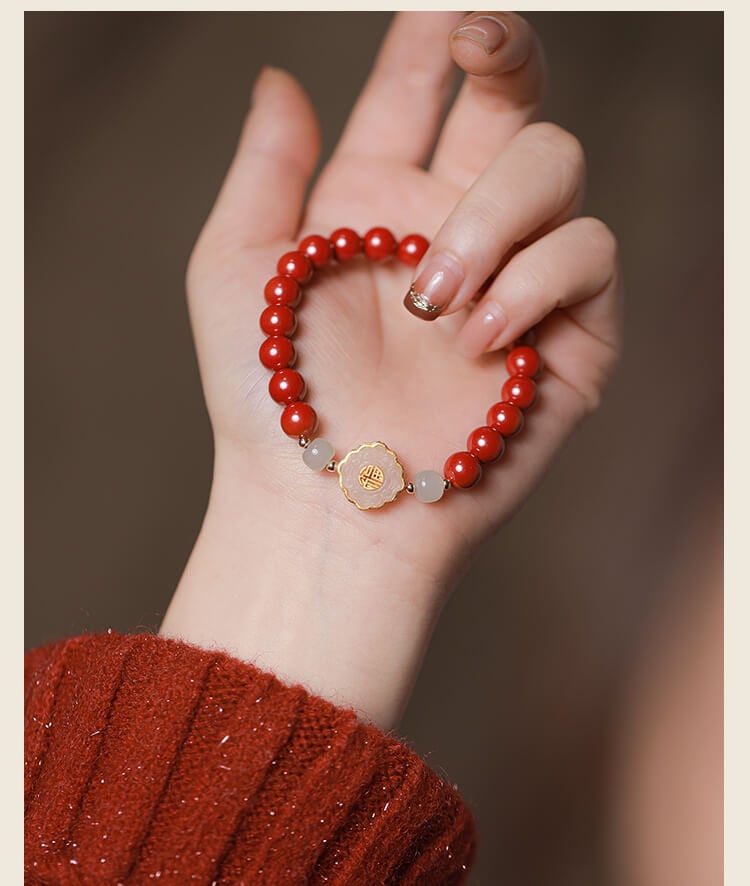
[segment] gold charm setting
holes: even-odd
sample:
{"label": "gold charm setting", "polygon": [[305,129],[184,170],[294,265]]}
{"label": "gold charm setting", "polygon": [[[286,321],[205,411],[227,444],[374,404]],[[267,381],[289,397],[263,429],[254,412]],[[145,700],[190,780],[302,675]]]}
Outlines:
{"label": "gold charm setting", "polygon": [[392,501],[403,491],[406,486],[403,467],[394,452],[381,441],[363,444],[348,453],[336,466],[339,476],[339,483],[347,499],[361,510],[379,508]]}

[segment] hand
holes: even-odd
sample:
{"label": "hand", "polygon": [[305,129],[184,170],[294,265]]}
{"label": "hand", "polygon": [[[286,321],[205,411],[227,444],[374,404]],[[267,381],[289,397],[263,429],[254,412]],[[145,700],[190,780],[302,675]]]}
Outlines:
{"label": "hand", "polygon": [[[189,305],[216,451],[213,488],[204,529],[162,630],[205,644],[218,643],[336,699],[354,705],[381,725],[392,725],[406,698],[432,626],[453,579],[473,549],[521,505],[576,424],[596,407],[620,348],[620,287],[614,238],[602,222],[578,218],[584,182],[584,156],[577,139],[550,123],[531,123],[543,94],[543,56],[528,23],[513,14],[473,14],[463,23],[455,13],[402,13],[397,15],[344,133],[303,210],[303,198],[319,152],[316,115],[299,85],[285,72],[267,68],[261,73],[233,165],[191,259],[188,274]],[[299,369],[308,381],[309,399],[321,418],[320,434],[334,444],[338,458],[363,442],[381,440],[397,452],[409,477],[426,468],[439,470],[496,401],[506,374],[502,350],[535,324],[544,367],[538,407],[502,462],[489,468],[475,490],[451,490],[439,504],[427,505],[405,497],[379,511],[360,512],[343,497],[334,478],[312,473],[302,464],[300,448],[278,428],[279,409],[266,392],[269,374],[257,361],[264,287],[282,253],[295,247],[301,236],[347,226],[360,232],[384,224],[398,236],[417,231],[433,241],[416,277],[420,286],[441,268],[447,281],[430,299],[448,303],[436,323],[424,323],[401,306],[411,275],[395,262],[377,266],[363,262],[319,275],[299,308]],[[442,129],[438,129],[451,78],[452,57],[468,75]],[[378,684],[376,701],[358,677]],[[423,166],[437,136],[437,146],[427,171]]]}

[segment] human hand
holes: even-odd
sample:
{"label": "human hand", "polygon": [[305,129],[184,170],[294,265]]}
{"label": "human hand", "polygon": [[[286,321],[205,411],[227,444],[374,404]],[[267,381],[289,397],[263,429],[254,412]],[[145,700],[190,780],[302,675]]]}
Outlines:
{"label": "human hand", "polygon": [[[578,219],[585,167],[579,142],[553,124],[533,123],[544,87],[542,53],[531,27],[515,14],[471,14],[458,34],[461,16],[453,13],[398,13],[345,132],[303,209],[305,190],[318,156],[319,136],[314,111],[298,84],[285,72],[266,68],[260,76],[235,160],[191,259],[188,276],[189,305],[216,451],[212,495],[203,531],[162,630],[201,643],[219,643],[361,710],[381,725],[391,725],[403,704],[445,593],[470,552],[521,505],[576,424],[597,405],[620,348],[620,287],[614,238],[599,220]],[[436,323],[425,323],[405,311],[401,303],[412,277],[395,262],[380,265],[358,262],[320,274],[305,292],[297,334],[309,399],[321,418],[319,434],[334,443],[338,458],[363,442],[381,440],[397,452],[409,478],[426,467],[438,470],[498,399],[505,374],[502,350],[534,325],[544,365],[539,404],[521,435],[472,491],[451,490],[438,505],[425,505],[404,497],[381,511],[358,512],[343,496],[332,478],[310,472],[278,425],[279,409],[267,395],[268,372],[257,362],[263,289],[279,258],[305,235],[347,226],[361,232],[382,224],[399,236],[416,231],[434,240],[415,282],[421,286],[438,266],[455,285],[436,294],[452,298]],[[437,130],[450,84],[451,57],[469,74],[441,130]],[[492,25],[484,15],[501,22],[506,32],[496,51],[484,50]],[[357,676],[373,673],[387,696],[374,701]],[[493,278],[474,308],[468,305],[489,278]],[[437,135],[437,146],[428,169],[423,166]],[[288,653],[305,636],[306,652]],[[329,659],[343,663],[338,679]],[[211,582],[210,615],[203,603]],[[380,664],[387,646],[392,663]]]}

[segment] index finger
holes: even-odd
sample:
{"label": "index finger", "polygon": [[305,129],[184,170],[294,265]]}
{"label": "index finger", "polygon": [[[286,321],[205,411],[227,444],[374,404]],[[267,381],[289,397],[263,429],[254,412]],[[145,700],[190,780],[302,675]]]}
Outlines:
{"label": "index finger", "polygon": [[446,101],[449,95],[454,67],[445,45],[451,30],[460,20],[460,13],[442,12],[403,11],[396,14],[380,49],[376,62],[363,91],[358,99],[336,149],[336,154],[353,154],[357,156],[382,157],[410,164],[421,164],[432,148]]}
{"label": "index finger", "polygon": [[451,35],[449,44],[455,62],[466,71],[466,79],[446,120],[434,154],[431,171],[444,180],[463,188],[468,187],[519,130],[535,117],[542,101],[545,77],[545,63],[541,44],[531,24],[515,13],[480,12],[469,15]]}

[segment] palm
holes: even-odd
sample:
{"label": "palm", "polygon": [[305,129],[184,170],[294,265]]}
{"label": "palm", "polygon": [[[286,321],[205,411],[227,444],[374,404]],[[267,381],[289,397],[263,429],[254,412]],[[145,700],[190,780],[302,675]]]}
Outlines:
{"label": "palm", "polygon": [[[320,434],[333,442],[339,457],[362,442],[383,441],[398,453],[409,477],[426,468],[440,470],[447,455],[464,447],[469,430],[483,424],[487,407],[500,398],[500,387],[505,377],[502,355],[492,355],[475,362],[458,355],[452,343],[460,314],[428,325],[407,314],[401,303],[412,273],[394,261],[376,266],[363,261],[321,273],[307,290],[298,314],[298,367],[308,381],[308,398],[321,416]],[[263,336],[258,327],[264,282],[273,274],[277,258],[295,244],[282,240],[208,265],[194,302],[212,315],[194,323],[207,400],[215,433],[241,447],[280,500],[293,496],[323,504],[331,517],[345,525],[358,520],[357,532],[388,533],[391,545],[404,544],[412,558],[431,558],[437,546],[445,551],[462,543],[471,543],[498,524],[522,502],[556,445],[557,434],[542,433],[547,403],[534,414],[517,445],[510,446],[502,464],[490,467],[480,486],[470,492],[457,491],[431,510],[431,530],[424,534],[424,506],[414,501],[400,501],[383,512],[358,513],[341,493],[332,477],[312,475],[301,462],[299,448],[284,436],[278,424],[279,409],[266,392],[269,373],[259,363],[256,351]],[[415,231],[431,235],[461,194],[419,169],[372,161],[368,170],[360,160],[332,163],[311,196],[303,231],[328,233],[340,225],[352,225],[361,231],[375,223],[388,224],[397,235]],[[411,195],[408,207],[402,199],[404,193]]]}

